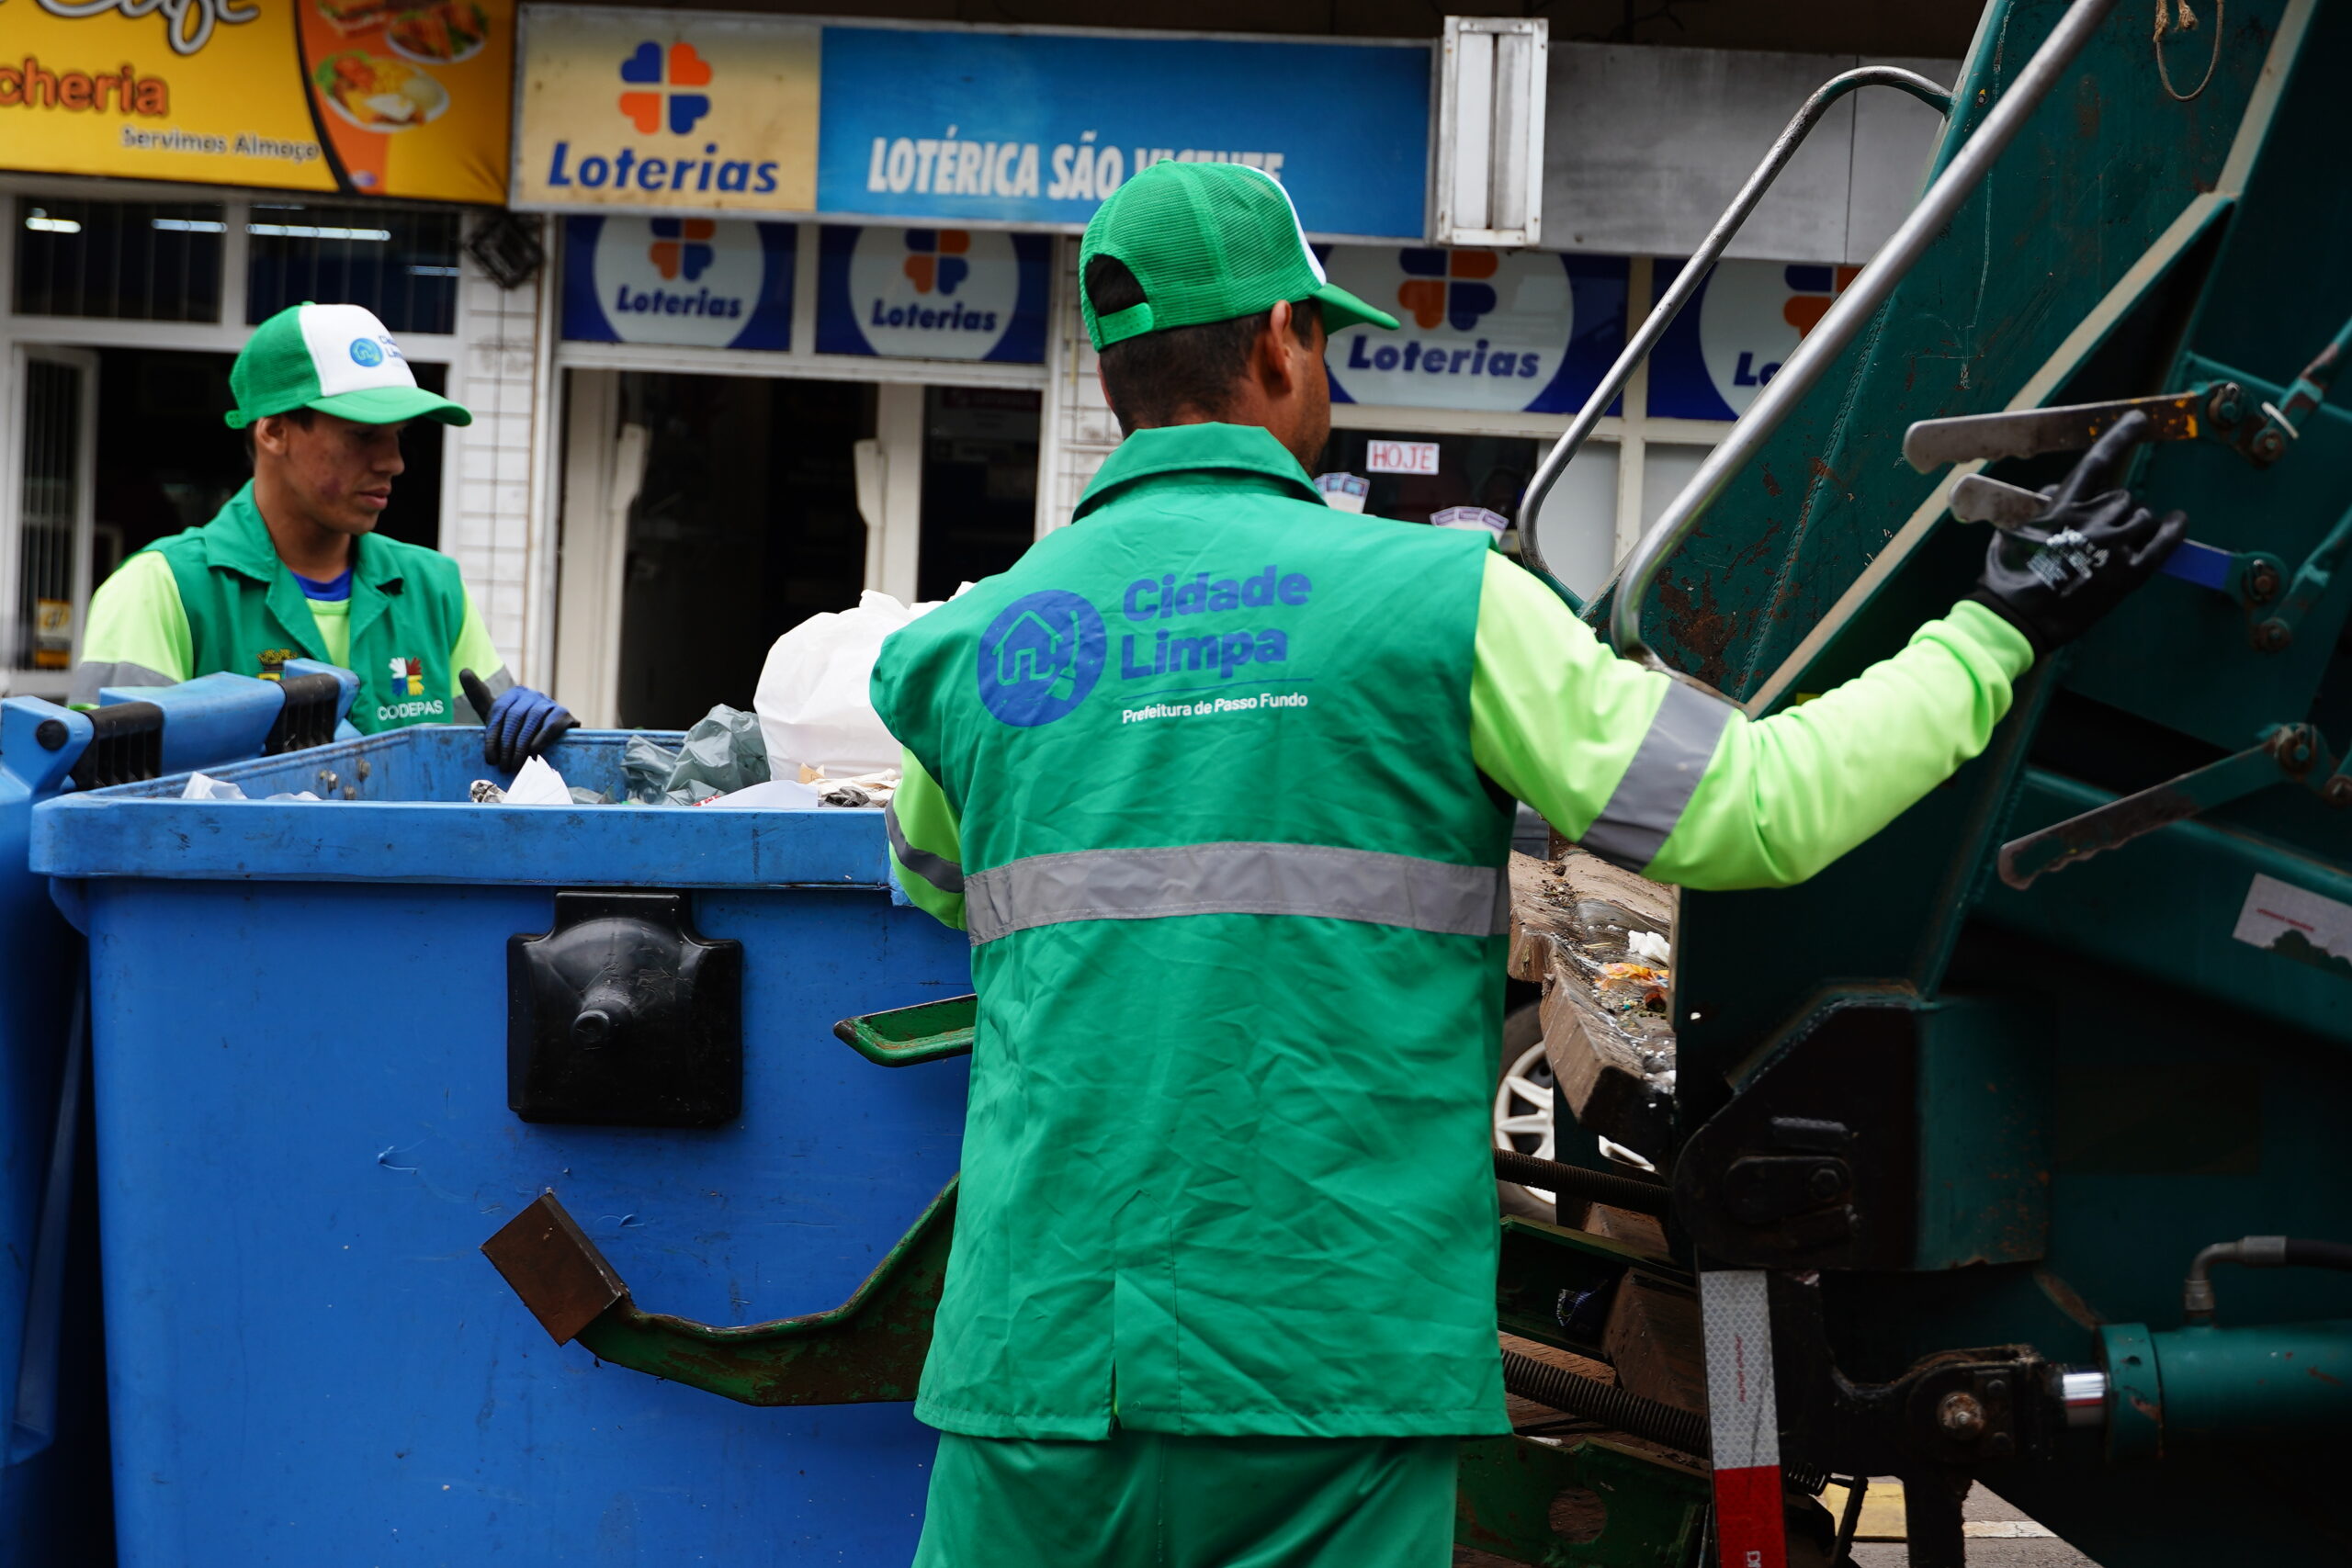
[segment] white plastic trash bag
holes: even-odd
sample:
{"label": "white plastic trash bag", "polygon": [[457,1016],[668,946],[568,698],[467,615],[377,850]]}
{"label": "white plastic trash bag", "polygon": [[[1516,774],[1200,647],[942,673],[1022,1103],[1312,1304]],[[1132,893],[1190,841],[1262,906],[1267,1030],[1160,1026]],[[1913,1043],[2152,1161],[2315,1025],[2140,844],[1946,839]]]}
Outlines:
{"label": "white plastic trash bag", "polygon": [[791,779],[805,766],[835,776],[870,773],[898,767],[901,750],[871,705],[868,684],[882,643],[892,632],[936,606],[936,601],[905,606],[890,595],[867,590],[853,610],[813,615],[779,637],[768,653],[756,692],[755,706],[766,747],[772,777]]}

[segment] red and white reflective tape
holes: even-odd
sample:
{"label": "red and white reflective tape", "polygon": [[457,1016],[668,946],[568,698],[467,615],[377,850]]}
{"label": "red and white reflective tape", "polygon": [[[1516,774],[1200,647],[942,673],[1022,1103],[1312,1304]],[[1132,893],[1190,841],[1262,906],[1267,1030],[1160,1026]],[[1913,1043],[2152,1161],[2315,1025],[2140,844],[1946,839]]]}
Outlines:
{"label": "red and white reflective tape", "polygon": [[1709,1417],[1721,1568],[1785,1568],[1786,1551],[1766,1272],[1759,1270],[1702,1271],[1700,1281],[1707,1363]]}

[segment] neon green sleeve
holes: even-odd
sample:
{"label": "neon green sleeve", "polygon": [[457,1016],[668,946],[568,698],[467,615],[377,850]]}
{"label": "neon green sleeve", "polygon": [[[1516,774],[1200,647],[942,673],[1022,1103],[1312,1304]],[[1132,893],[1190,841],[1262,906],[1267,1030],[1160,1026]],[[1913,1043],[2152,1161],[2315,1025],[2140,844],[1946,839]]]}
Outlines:
{"label": "neon green sleeve", "polygon": [[193,646],[189,622],[172,570],[162,555],[145,550],[126,559],[92,595],[81,659],[74,672],[70,701],[73,707],[96,707],[100,689],[108,686],[159,686],[177,683],[192,677]]}
{"label": "neon green sleeve", "polygon": [[964,874],[960,860],[960,825],[956,810],[942,789],[910,751],[902,751],[902,781],[884,814],[895,875],[910,901],[953,929],[966,930]]}
{"label": "neon green sleeve", "polygon": [[1616,657],[1538,581],[1498,556],[1487,565],[1472,682],[1472,750],[1480,769],[1585,847],[1658,880],[1706,889],[1787,886],[1805,879],[1874,834],[1982,750],[2011,703],[2012,682],[2034,662],[2024,636],[1988,609],[1970,602],[1920,628],[1905,649],[1813,701],[1753,723],[1730,704]]}
{"label": "neon green sleeve", "polygon": [[464,616],[450,658],[451,697],[458,703],[465,703],[465,696],[458,673],[469,668],[484,680],[494,697],[514,684],[492,640],[475,603],[468,591]]}

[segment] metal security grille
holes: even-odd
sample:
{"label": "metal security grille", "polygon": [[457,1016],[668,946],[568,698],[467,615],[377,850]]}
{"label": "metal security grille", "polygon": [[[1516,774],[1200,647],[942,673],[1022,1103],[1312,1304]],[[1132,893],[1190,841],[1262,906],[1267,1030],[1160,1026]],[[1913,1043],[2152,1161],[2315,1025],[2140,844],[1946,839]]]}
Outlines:
{"label": "metal security grille", "polygon": [[164,321],[218,321],[220,318],[221,267],[228,213],[220,204],[107,202],[24,197],[17,201],[16,310],[23,314]]}
{"label": "metal security grille", "polygon": [[448,333],[454,330],[460,234],[459,214],[445,211],[411,212],[380,209],[255,204],[250,211],[247,321],[255,325],[287,306],[311,301],[360,304],[371,310],[394,333]]}
{"label": "metal security grille", "polygon": [[72,658],[83,478],[84,367],[46,358],[27,361],[24,456],[14,626],[6,647],[12,668],[66,671]]}

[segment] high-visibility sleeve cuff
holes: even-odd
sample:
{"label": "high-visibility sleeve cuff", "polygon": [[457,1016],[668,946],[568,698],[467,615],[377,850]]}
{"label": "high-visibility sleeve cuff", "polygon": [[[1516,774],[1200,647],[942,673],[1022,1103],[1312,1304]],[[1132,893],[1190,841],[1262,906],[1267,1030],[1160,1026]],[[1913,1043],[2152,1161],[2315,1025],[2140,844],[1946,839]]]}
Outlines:
{"label": "high-visibility sleeve cuff", "polygon": [[1962,600],[1944,619],[1944,624],[1987,654],[2008,680],[2015,681],[2032,668],[2037,653],[2024,633],[1999,614],[1974,600]]}

